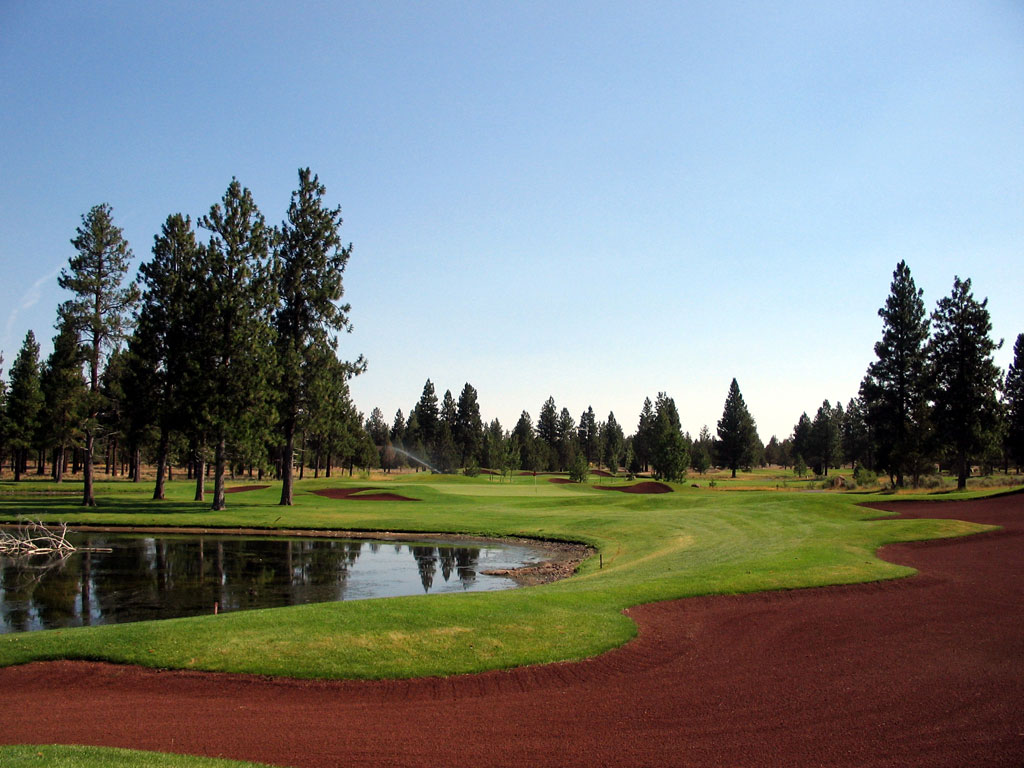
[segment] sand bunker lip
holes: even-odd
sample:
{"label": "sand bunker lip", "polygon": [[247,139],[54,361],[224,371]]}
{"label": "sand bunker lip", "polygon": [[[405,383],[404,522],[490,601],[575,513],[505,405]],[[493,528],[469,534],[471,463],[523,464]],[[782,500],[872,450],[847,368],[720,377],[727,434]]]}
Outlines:
{"label": "sand bunker lip", "polygon": [[655,481],[647,481],[628,486],[592,486],[600,490],[639,494],[661,494],[674,492],[671,487],[663,483]]}
{"label": "sand bunker lip", "polygon": [[226,487],[224,490],[225,493],[235,493],[265,489],[270,487],[270,485],[247,485],[245,486],[240,486]]}
{"label": "sand bunker lip", "polygon": [[387,492],[375,487],[338,487],[311,491],[313,494],[331,499],[354,500],[385,501],[419,501],[419,500],[391,492]]}

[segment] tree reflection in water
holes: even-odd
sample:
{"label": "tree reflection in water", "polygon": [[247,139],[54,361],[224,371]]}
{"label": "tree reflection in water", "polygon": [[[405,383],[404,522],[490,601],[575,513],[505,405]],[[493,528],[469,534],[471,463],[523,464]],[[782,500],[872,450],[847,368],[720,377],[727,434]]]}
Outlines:
{"label": "tree reflection in water", "polygon": [[296,605],[308,603],[450,591],[505,589],[515,585],[510,579],[480,575],[480,570],[515,567],[542,558],[537,550],[521,546],[437,544],[313,538],[178,536],[140,536],[92,533],[75,535],[75,544],[112,548],[110,553],[82,553],[54,563],[0,558],[0,633],[199,615],[217,612]]}

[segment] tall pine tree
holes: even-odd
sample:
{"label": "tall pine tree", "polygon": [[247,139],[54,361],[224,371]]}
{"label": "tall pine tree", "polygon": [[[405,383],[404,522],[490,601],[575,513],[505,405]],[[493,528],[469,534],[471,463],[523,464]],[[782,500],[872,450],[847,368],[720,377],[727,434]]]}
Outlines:
{"label": "tall pine tree", "polygon": [[210,242],[200,251],[206,278],[199,297],[204,310],[202,319],[203,371],[210,387],[205,410],[215,451],[214,495],[211,509],[225,509],[224,480],[229,444],[249,443],[261,437],[266,425],[273,422],[273,405],[277,371],[273,345],[275,337],[272,314],[277,300],[273,270],[269,257],[271,234],[248,189],[233,178],[220,203],[214,204],[198,224],[211,233]]}
{"label": "tall pine tree", "polygon": [[956,276],[951,295],[940,299],[932,318],[936,328],[929,351],[935,378],[935,421],[939,438],[949,453],[957,472],[959,490],[965,489],[972,459],[986,446],[998,425],[999,418],[996,391],[1000,383],[1000,371],[993,361],[992,353],[1002,345],[991,340],[991,323],[986,300],[979,302],[972,295],[970,278],[962,281]]}
{"label": "tall pine tree", "polygon": [[7,442],[12,454],[12,465],[15,481],[19,481],[26,468],[28,450],[36,446],[40,427],[40,418],[44,402],[40,377],[39,346],[33,333],[30,329],[26,335],[24,342],[10,369],[10,388],[7,405]]}
{"label": "tall pine tree", "polygon": [[[322,360],[326,351],[335,352],[339,333],[352,330],[349,320],[350,304],[340,304],[343,293],[343,275],[352,251],[351,243],[343,246],[339,231],[342,224],[341,207],[328,208],[324,202],[325,188],[308,168],[299,170],[299,188],[293,192],[286,220],[282,224],[277,252],[279,266],[277,284],[279,303],[275,316],[278,356],[281,375],[279,413],[283,441],[282,468],[283,483],[280,505],[293,504],[293,475],[292,468],[295,436],[300,413],[316,406],[309,398],[313,380],[320,372],[315,361]],[[349,369],[353,375],[366,369],[361,356]]]}
{"label": "tall pine tree", "polygon": [[722,418],[718,421],[717,430],[721,442],[720,448],[726,464],[732,473],[732,477],[736,478],[736,471],[751,460],[751,451],[757,438],[755,422],[747,409],[735,377],[731,383],[724,407]]}
{"label": "tall pine tree", "polygon": [[882,338],[873,348],[878,359],[869,365],[860,393],[865,405],[865,421],[874,436],[877,464],[887,471],[894,486],[903,486],[906,474],[911,473],[916,478],[922,470],[926,456],[929,425],[930,376],[927,355],[929,324],[923,301],[923,291],[917,288],[905,262],[901,261],[894,272],[889,298],[878,312],[884,323]]}
{"label": "tall pine tree", "polygon": [[86,402],[83,427],[85,452],[83,494],[83,506],[95,506],[93,487],[93,455],[102,401],[100,382],[107,354],[116,349],[125,334],[127,320],[138,298],[138,292],[134,284],[124,285],[132,253],[121,229],[114,224],[111,207],[105,203],[93,207],[83,218],[71,243],[77,253],[69,259],[69,268],[61,271],[58,281],[60,287],[73,293],[74,297],[60,305],[60,316],[78,335],[87,367],[89,392]]}
{"label": "tall pine tree", "polygon": [[1024,333],[1017,336],[1014,348],[1014,358],[1007,371],[1004,388],[1005,401],[1007,409],[1007,446],[1009,453],[1019,470],[1024,463]]}

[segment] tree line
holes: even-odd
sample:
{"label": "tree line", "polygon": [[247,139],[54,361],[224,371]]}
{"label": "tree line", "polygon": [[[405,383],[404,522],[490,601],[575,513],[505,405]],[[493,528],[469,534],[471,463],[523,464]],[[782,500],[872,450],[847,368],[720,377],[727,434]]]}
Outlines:
{"label": "tree line", "polygon": [[299,169],[299,181],[282,224],[268,227],[249,190],[233,178],[221,200],[195,222],[179,212],[168,216],[135,280],[126,279],[131,250],[106,203],[86,212],[71,242],[75,252],[58,281],[73,297],[59,306],[52,354],[43,362],[31,330],[0,387],[0,465],[8,458],[16,481],[27,471],[30,456],[58,482],[67,469],[84,477],[83,504],[93,505],[94,461],[105,460],[107,475],[123,471],[138,482],[143,464],[156,466],[154,498],[164,498],[164,482],[178,466],[196,481],[196,500],[204,500],[206,476],[214,476],[213,509],[224,508],[224,476],[240,471],[282,480],[281,504],[292,503],[294,471],[330,474],[333,466],[395,469],[405,466],[436,471],[558,471],[582,481],[591,467],[673,481],[717,467],[732,471],[771,464],[824,474],[843,463],[886,473],[895,487],[944,465],[954,470],[962,488],[973,461],[1024,464],[1024,333],[1017,338],[1014,361],[1005,377],[993,362],[987,302],[973,299],[970,280],[955,279],[953,292],[929,315],[904,261],[895,270],[890,295],[880,311],[884,331],[858,393],[845,407],[825,400],[812,418],[802,413],[790,436],[763,444],[735,379],[730,384],[715,436],[705,424],[696,438],[683,431],[676,401],[663,391],[644,401],[634,433],[627,436],[613,413],[599,421],[591,406],[577,420],[549,396],[535,421],[525,409],[512,429],[482,419],[477,389],[466,382],[457,400],[449,389],[440,400],[430,379],[407,416],[400,408],[389,425],[379,407],[364,418],[351,401],[347,382],[366,369],[366,360],[342,361],[337,354],[339,335],[350,330],[350,306],[343,303],[343,274],[353,247],[340,241],[341,209],[324,204],[325,189],[309,169]]}
{"label": "tree line", "polygon": [[986,469],[1016,467],[1018,473],[1024,461],[1024,333],[1016,336],[1013,361],[1004,375],[991,356],[1003,344],[992,339],[987,299],[977,300],[971,291],[971,280],[955,277],[950,295],[940,299],[930,314],[926,311],[922,289],[917,288],[907,264],[901,260],[894,272],[889,295],[878,313],[883,321],[882,338],[874,345],[875,359],[870,363],[856,395],[845,407],[825,400],[812,417],[803,412],[789,437],[779,442],[773,435],[765,450],[768,462],[826,475],[830,469],[844,464],[884,474],[894,488],[920,484],[921,478],[944,468],[956,475],[958,489],[963,489],[975,463]]}
{"label": "tree line", "polygon": [[9,384],[0,385],[0,461],[8,455],[16,481],[26,471],[31,453],[42,475],[48,457],[53,478],[59,482],[67,469],[83,473],[83,505],[94,506],[94,463],[103,449],[109,475],[126,462],[130,476],[139,481],[144,452],[157,471],[153,498],[164,498],[164,483],[174,465],[187,467],[188,477],[196,479],[196,500],[204,500],[208,462],[212,462],[214,510],[225,507],[225,475],[240,470],[271,472],[283,480],[281,504],[292,504],[292,477],[297,434],[329,474],[332,465],[364,465],[374,452],[349,396],[348,381],[366,368],[364,358],[344,362],[337,355],[338,335],[350,330],[349,305],[341,303],[344,271],[353,248],[340,240],[341,208],[325,205],[325,188],[308,168],[299,170],[299,183],[280,226],[268,226],[250,191],[233,178],[222,198],[196,221],[201,237],[187,214],[168,215],[134,281],[127,278],[132,252],[107,203],[86,212],[71,242],[74,252],[58,282],[72,297],[59,306],[52,354],[44,363],[31,330],[9,371]]}

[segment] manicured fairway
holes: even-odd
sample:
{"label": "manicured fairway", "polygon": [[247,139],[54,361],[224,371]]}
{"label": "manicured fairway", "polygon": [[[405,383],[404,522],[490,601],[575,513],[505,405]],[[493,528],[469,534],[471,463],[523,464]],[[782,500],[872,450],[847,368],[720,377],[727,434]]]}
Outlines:
{"label": "manicured fairway", "polygon": [[106,744],[259,760],[285,766],[588,765],[772,766],[791,765],[948,768],[1024,765],[1020,713],[1024,708],[1024,569],[1024,495],[1018,493],[974,501],[884,503],[882,509],[903,511],[905,518],[869,524],[917,526],[919,518],[963,519],[1004,527],[978,536],[884,547],[882,557],[920,570],[910,579],[814,589],[676,600],[638,606],[627,613],[640,624],[637,640],[591,660],[445,678],[369,681],[306,681],[188,672],[168,672],[82,662],[31,664],[0,669],[4,698],[2,740]]}
{"label": "manicured fairway", "polygon": [[[602,492],[590,486],[551,484],[543,478],[519,477],[514,485],[491,480],[418,475],[389,483],[317,481],[300,484],[294,508],[277,507],[278,487],[230,495],[230,509],[216,513],[193,501],[189,484],[173,484],[169,502],[147,501],[148,488],[120,482],[99,486],[100,508],[83,513],[75,500],[49,496],[21,498],[0,497],[0,512],[75,523],[364,529],[510,535],[575,540],[594,545],[601,553],[585,562],[575,577],[555,584],[489,594],[457,594],[324,604],[164,621],[0,636],[0,665],[55,658],[103,660],[154,667],[226,671],[310,678],[371,678],[446,675],[589,657],[622,644],[635,635],[636,625],[621,612],[637,604],[690,596],[868,581],[908,575],[911,570],[878,559],[873,552],[886,543],[969,533],[982,527],[955,521],[871,521],[856,495],[770,491],[727,492],[676,486],[676,493],[644,494]],[[331,499],[310,492],[343,487],[377,488],[418,502],[359,499],[373,490]]]}

